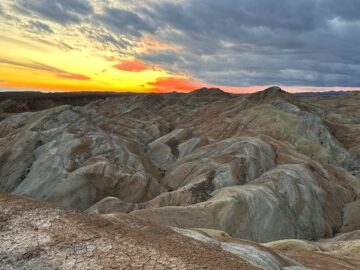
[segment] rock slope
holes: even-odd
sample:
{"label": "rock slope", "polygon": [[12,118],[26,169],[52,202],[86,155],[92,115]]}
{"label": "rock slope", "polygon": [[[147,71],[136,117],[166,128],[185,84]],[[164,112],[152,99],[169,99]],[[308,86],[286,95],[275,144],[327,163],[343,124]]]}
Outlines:
{"label": "rock slope", "polygon": [[102,217],[83,214],[76,212],[53,208],[46,204],[6,194],[0,193],[1,242],[0,249],[0,269],[8,270],[31,269],[157,269],[220,269],[224,267],[228,269],[259,269],[231,253],[224,252],[185,237],[168,228],[161,226],[156,226],[139,219],[123,215],[120,222],[112,222]]}
{"label": "rock slope", "polygon": [[104,215],[123,215],[135,219],[146,219],[158,224],[172,226],[184,231],[198,228],[223,231],[232,237],[260,242],[269,242],[287,239],[316,240],[359,229],[360,171],[360,94],[350,93],[338,97],[294,96],[276,86],[247,96],[224,93],[219,89],[200,89],[188,94],[175,93],[161,94],[73,94],[45,95],[33,93],[29,95],[4,94],[0,99],[0,191],[12,193],[50,202],[57,206]]}
{"label": "rock slope", "polygon": [[198,229],[188,230],[157,225],[124,213],[115,213],[103,215],[91,215],[69,210],[56,208],[50,204],[0,192],[0,236],[1,240],[0,251],[0,269],[8,270],[15,269],[116,269],[235,269],[294,270],[323,269],[334,270],[339,269],[350,270],[360,268],[360,262],[357,258],[359,245],[356,234],[344,234],[324,242],[310,242],[298,240],[286,240],[264,244],[232,238],[224,232],[205,229]]}

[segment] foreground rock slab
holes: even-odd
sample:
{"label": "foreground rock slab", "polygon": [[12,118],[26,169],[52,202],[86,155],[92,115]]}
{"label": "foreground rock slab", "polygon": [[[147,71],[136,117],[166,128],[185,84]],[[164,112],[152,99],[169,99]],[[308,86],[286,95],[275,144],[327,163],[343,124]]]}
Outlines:
{"label": "foreground rock slab", "polygon": [[0,193],[0,269],[4,270],[35,269],[134,269],[249,269],[258,269],[236,256],[201,243],[181,235],[170,228],[162,226],[156,226],[140,219],[123,214],[120,222],[114,223],[98,215],[88,215],[73,211],[69,211],[51,207],[49,204],[3,193]]}

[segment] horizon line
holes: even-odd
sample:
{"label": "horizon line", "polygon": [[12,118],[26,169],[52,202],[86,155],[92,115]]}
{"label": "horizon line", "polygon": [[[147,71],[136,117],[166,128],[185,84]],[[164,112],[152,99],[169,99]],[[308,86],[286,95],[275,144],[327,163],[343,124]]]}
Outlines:
{"label": "horizon line", "polygon": [[[294,86],[290,86],[286,87],[273,85],[274,86],[265,86],[259,90],[246,92],[232,92],[227,90],[220,87],[205,87],[196,88],[192,90],[188,91],[180,91],[175,89],[164,92],[148,91],[134,91],[130,90],[126,91],[112,90],[94,90],[90,89],[86,90],[74,90],[56,89],[52,90],[25,88],[18,89],[16,88],[0,88],[0,93],[44,93],[48,94],[63,93],[83,93],[116,94],[163,94],[174,93],[185,94],[194,92],[201,89],[219,89],[225,93],[234,94],[249,94],[263,91],[269,88],[274,87],[278,87],[285,92],[297,94],[304,93],[315,93],[338,92],[360,92],[360,86],[357,90],[357,87],[335,87],[337,86],[328,87]],[[285,88],[297,88],[301,91],[289,91]],[[305,88],[314,89],[306,91]],[[261,87],[260,85],[255,87]],[[253,87],[252,85],[248,88]],[[323,90],[319,88],[324,88]]]}

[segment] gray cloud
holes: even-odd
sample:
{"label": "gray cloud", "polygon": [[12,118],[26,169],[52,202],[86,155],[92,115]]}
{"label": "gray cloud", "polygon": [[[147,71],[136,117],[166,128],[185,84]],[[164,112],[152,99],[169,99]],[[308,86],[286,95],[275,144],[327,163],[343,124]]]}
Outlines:
{"label": "gray cloud", "polygon": [[58,23],[65,24],[72,23],[76,23],[80,21],[82,17],[93,13],[93,9],[91,5],[85,0],[54,0],[50,1],[46,0],[20,0],[12,6],[20,12],[25,15],[36,15],[42,18],[45,18]]}
{"label": "gray cloud", "polygon": [[360,12],[359,14],[360,6],[360,2],[356,0],[346,0],[339,2],[341,1],[335,0],[323,0],[321,2],[323,9],[327,12],[329,16],[335,17],[340,17],[345,20],[355,21],[359,21],[360,19]]}
{"label": "gray cloud", "polygon": [[50,26],[40,21],[30,20],[29,23],[30,28],[31,28],[37,31],[45,32],[49,33],[53,33],[53,31]]}
{"label": "gray cloud", "polygon": [[130,43],[125,40],[118,38],[114,37],[112,34],[108,33],[102,33],[94,36],[95,39],[99,42],[103,44],[111,44],[120,49],[125,49],[130,46]]}
{"label": "gray cloud", "polygon": [[131,41],[127,39],[125,35],[119,35],[107,29],[103,26],[97,24],[95,27],[93,23],[92,25],[85,25],[80,27],[79,30],[91,46],[91,48],[97,51],[105,53],[105,55],[109,55],[114,54],[118,57],[124,56],[126,57],[133,45]]}
{"label": "gray cloud", "polygon": [[175,65],[176,63],[176,62],[180,61],[180,56],[176,55],[177,54],[172,51],[163,51],[159,52],[156,52],[142,56],[143,60],[151,62],[155,62],[159,64],[170,65]]}
{"label": "gray cloud", "polygon": [[[78,23],[88,16],[86,31],[80,31],[84,28],[77,28],[81,34],[87,37],[90,43],[103,44],[103,48],[122,53],[128,53],[129,49],[147,33],[164,42],[176,44],[182,49],[175,51],[168,51],[144,53],[135,56],[154,65],[160,65],[173,72],[185,72],[207,83],[236,86],[277,84],[282,85],[341,86],[360,86],[360,10],[359,0],[236,0],[164,0],[160,1],[140,0],[117,1],[75,0],[18,0],[13,6],[25,16],[40,17],[36,22],[46,19],[63,24]],[[36,23],[35,27],[47,31],[46,26]],[[95,12],[91,4],[103,6]]]}
{"label": "gray cloud", "polygon": [[164,65],[173,70],[183,70],[208,83],[231,85],[278,84],[330,86],[334,85],[343,86],[360,86],[359,74],[360,68],[360,48],[357,44],[360,40],[360,8],[360,1],[354,0],[300,0],[296,1],[260,0],[256,1],[250,0],[187,0],[179,2],[164,1],[140,10],[150,18],[156,18],[151,22],[159,27],[157,37],[167,42],[171,42],[181,45],[184,49],[176,54],[176,62],[172,61],[166,64],[166,56],[156,53],[138,56],[145,60]]}
{"label": "gray cloud", "polygon": [[128,10],[116,8],[105,8],[104,13],[99,16],[100,21],[106,26],[110,28],[115,32],[122,34],[126,34],[136,36],[138,37],[142,35],[143,32],[154,33],[156,29],[151,25],[150,21],[143,18],[134,12]]}
{"label": "gray cloud", "polygon": [[6,19],[6,21],[16,21],[17,18],[13,16],[12,16],[9,14],[7,9],[5,8],[6,6],[4,8],[4,4],[3,6],[1,2],[0,5],[0,17],[2,17]]}

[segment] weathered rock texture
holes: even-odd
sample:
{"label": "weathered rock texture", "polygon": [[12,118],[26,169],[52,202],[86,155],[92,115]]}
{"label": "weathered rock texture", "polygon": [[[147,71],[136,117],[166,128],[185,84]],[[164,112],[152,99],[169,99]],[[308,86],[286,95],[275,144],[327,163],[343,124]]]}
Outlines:
{"label": "weathered rock texture", "polygon": [[341,266],[343,270],[356,269],[360,266],[358,237],[351,235],[342,235],[324,242],[309,242],[298,240],[285,240],[261,245],[254,242],[236,239],[223,232],[206,229],[200,229],[188,230],[177,228],[172,229],[162,225],[156,225],[124,213],[117,213],[102,215],[91,215],[64,209],[55,208],[49,204],[4,193],[0,193],[0,216],[1,224],[0,237],[2,241],[0,247],[0,269],[133,269],[261,269],[270,270],[291,269],[295,270],[318,269],[325,269],[334,270]]}
{"label": "weathered rock texture", "polygon": [[0,250],[0,269],[7,270],[33,269],[32,270],[51,269],[173,269],[259,269],[239,257],[187,238],[164,226],[156,226],[143,220],[126,215],[122,215],[120,219],[111,221],[110,217],[106,218],[95,215],[90,215],[53,208],[46,204],[6,194],[0,192],[0,216],[1,224],[0,237],[1,241]]}
{"label": "weathered rock texture", "polygon": [[288,239],[316,240],[325,237],[331,237],[340,232],[349,232],[359,229],[360,171],[360,94],[352,93],[337,97],[295,96],[275,87],[250,95],[236,95],[225,93],[218,89],[201,89],[188,94],[175,93],[163,94],[73,94],[43,95],[34,93],[27,96],[8,94],[0,98],[0,190],[50,202],[58,206],[83,210],[89,213],[118,215],[128,212],[132,218],[142,217],[156,223],[184,229],[202,228],[223,231],[233,237],[260,242],[267,242]]}

